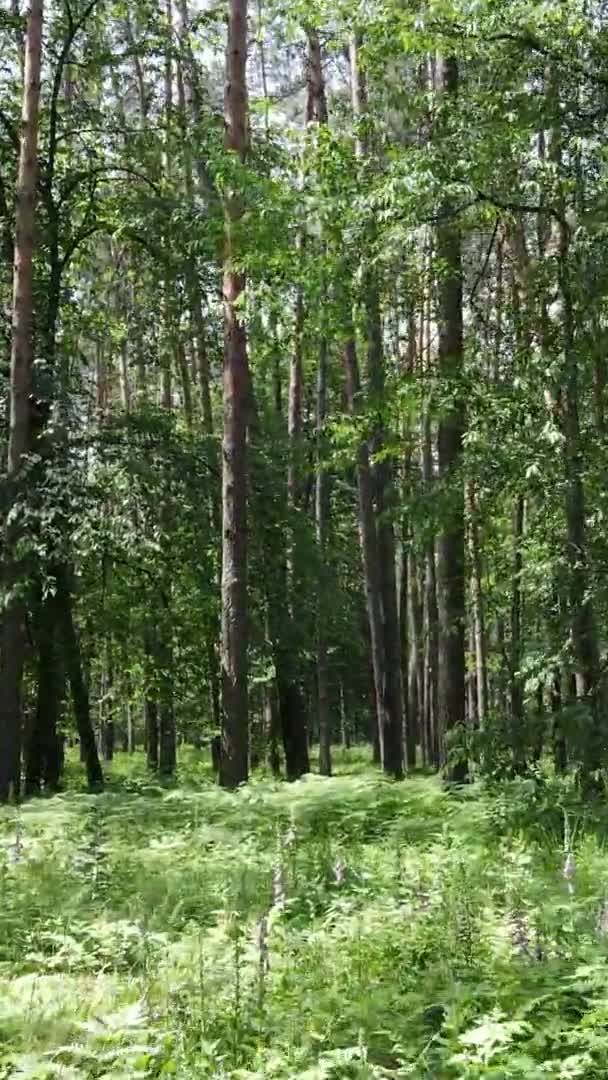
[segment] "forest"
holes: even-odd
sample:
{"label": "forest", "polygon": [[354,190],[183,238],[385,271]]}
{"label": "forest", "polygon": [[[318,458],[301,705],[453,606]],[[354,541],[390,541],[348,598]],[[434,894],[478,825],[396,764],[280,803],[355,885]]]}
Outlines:
{"label": "forest", "polygon": [[608,554],[608,3],[592,0],[0,0],[0,1079],[135,1078],[533,1080],[608,1077]]}

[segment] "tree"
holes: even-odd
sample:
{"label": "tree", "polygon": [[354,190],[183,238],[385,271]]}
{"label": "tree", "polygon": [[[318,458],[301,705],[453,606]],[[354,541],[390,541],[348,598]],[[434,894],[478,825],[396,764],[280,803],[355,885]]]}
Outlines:
{"label": "tree", "polygon": [[[438,436],[439,473],[448,502],[438,547],[439,643],[438,712],[444,748],[443,757],[447,778],[460,783],[466,778],[467,767],[461,746],[450,745],[449,739],[463,740],[465,728],[465,539],[463,478],[460,472],[465,424],[462,383],[463,367],[463,281],[461,243],[458,225],[452,218],[453,209],[448,204],[442,209],[445,219],[437,228],[435,245],[437,259],[441,267],[438,304],[439,342],[439,372],[445,387],[447,406],[439,421]],[[440,59],[439,74],[444,108],[453,108],[458,89],[458,61],[453,55]]]}
{"label": "tree", "polygon": [[[392,518],[392,487],[390,466],[382,456],[384,439],[382,423],[375,423],[366,460],[362,457],[359,472],[361,531],[367,579],[366,585],[377,694],[379,700],[380,750],[383,767],[388,774],[401,778],[403,768],[403,727],[399,616],[397,603],[395,542]],[[382,332],[377,281],[369,268],[364,263],[362,279],[362,296],[366,349],[368,392],[374,409],[380,410],[385,388]],[[350,55],[352,96],[354,118],[364,134],[367,119],[367,89],[359,66],[357,38],[351,36]],[[363,161],[368,155],[367,139],[362,133],[357,139],[357,155]],[[351,389],[349,397],[354,407],[358,376],[353,372],[350,378]],[[370,452],[382,458],[373,468],[373,473],[368,473]],[[353,365],[354,351],[349,352],[349,365]]]}
{"label": "tree", "polygon": [[38,127],[42,49],[43,0],[32,0],[27,17],[24,50],[22,124],[16,198],[10,382],[10,417],[7,476],[12,490],[12,508],[8,516],[5,541],[4,583],[6,596],[0,651],[0,802],[18,794],[21,744],[21,685],[26,641],[23,561],[18,550],[21,536],[19,498],[23,498],[23,486],[27,455],[31,448],[32,410],[36,407],[32,378],[34,354],[34,262]]}
{"label": "tree", "polygon": [[[222,634],[221,657],[222,683],[222,757],[220,777],[223,786],[234,787],[246,780],[248,774],[247,604],[247,430],[250,393],[246,333],[239,304],[244,294],[245,278],[238,264],[238,232],[243,210],[241,196],[235,187],[239,182],[239,170],[235,164],[225,200],[225,243],[223,288],[224,306],[224,423],[222,449]],[[225,108],[226,124],[225,147],[243,165],[247,147],[247,0],[230,0],[226,54]]]}

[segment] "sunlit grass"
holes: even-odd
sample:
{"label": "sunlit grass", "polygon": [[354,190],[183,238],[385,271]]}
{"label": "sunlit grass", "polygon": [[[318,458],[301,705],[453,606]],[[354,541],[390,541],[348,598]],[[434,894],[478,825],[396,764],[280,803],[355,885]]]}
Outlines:
{"label": "sunlit grass", "polygon": [[582,807],[578,813],[574,892],[562,876],[564,852],[553,804],[547,806],[541,785],[507,784],[491,795],[476,788],[456,796],[443,790],[438,780],[416,776],[399,785],[385,780],[371,767],[368,750],[338,752],[334,778],[308,777],[291,786],[260,775],[235,795],[217,789],[205,756],[182,749],[178,782],[164,787],[148,775],[142,755],[117,755],[105,794],[93,798],[77,789],[82,779],[72,763],[66,793],[0,811],[0,1077],[309,1077],[600,1077],[608,1039],[604,1034],[607,996],[608,866],[598,825]]}

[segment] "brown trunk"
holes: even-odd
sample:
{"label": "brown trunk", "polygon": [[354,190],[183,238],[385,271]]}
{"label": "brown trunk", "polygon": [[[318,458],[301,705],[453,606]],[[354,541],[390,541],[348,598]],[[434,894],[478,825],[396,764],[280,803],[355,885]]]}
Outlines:
{"label": "brown trunk", "polygon": [[578,358],[575,340],[575,318],[569,262],[569,227],[563,219],[560,225],[560,242],[558,278],[562,302],[562,333],[564,373],[564,393],[562,430],[564,437],[565,495],[565,513],[567,533],[567,558],[569,574],[569,601],[572,642],[577,671],[578,695],[588,705],[590,713],[589,729],[582,749],[585,770],[588,774],[603,765],[606,723],[603,713],[603,696],[600,692],[600,662],[598,638],[592,599],[586,535],[586,503],[583,479],[583,458],[578,404],[579,394]]}
{"label": "brown trunk", "polygon": [[[267,582],[267,608],[268,636],[271,643],[276,677],[280,731],[284,747],[286,777],[291,782],[310,771],[308,743],[306,705],[297,670],[297,651],[294,640],[296,632],[292,618],[284,603],[287,592],[287,570],[284,545],[271,524],[265,540],[265,553],[268,557]],[[272,566],[272,578],[270,578],[270,566]]]}
{"label": "brown trunk", "polygon": [[420,724],[421,706],[421,684],[420,675],[422,660],[421,646],[422,616],[419,587],[417,561],[410,550],[407,559],[407,614],[408,630],[407,635],[408,647],[407,737],[406,742],[408,768],[416,768],[416,752],[418,743],[421,738]]}
{"label": "brown trunk", "polygon": [[403,694],[401,674],[401,641],[396,581],[396,559],[394,529],[391,517],[392,509],[390,504],[392,493],[388,465],[384,462],[376,470],[376,509],[378,524],[378,555],[380,566],[380,583],[382,602],[385,669],[385,710],[386,724],[384,738],[384,771],[398,779],[403,773]]}
{"label": "brown trunk", "polygon": [[[424,709],[423,716],[424,734],[423,745],[427,746],[428,764],[438,768],[440,763],[440,754],[437,712],[438,676],[438,618],[435,541],[431,535],[425,544],[424,563],[424,589],[423,612],[424,644]],[[427,498],[431,498],[435,485],[435,470],[433,458],[433,436],[431,418],[430,392],[426,391],[422,407],[421,424],[421,464],[423,489]],[[432,377],[432,294],[430,283],[432,268],[432,250],[428,252],[429,287],[425,290],[422,318],[423,373],[428,380]],[[409,331],[413,337],[413,325]]]}
{"label": "brown trunk", "polygon": [[159,685],[159,775],[166,777],[172,776],[176,766],[176,728],[173,698],[173,651],[171,645],[170,612],[165,608],[162,617],[165,624],[159,635],[157,660]]}
{"label": "brown trunk", "polygon": [[476,675],[475,668],[470,662],[474,655],[475,644],[473,628],[469,625],[468,630],[467,655],[466,686],[466,707],[465,722],[468,730],[474,730],[477,726],[477,698]]}
{"label": "brown trunk", "polygon": [[[299,475],[301,450],[303,377],[302,364],[303,333],[304,325],[304,309],[301,288],[298,287],[295,317],[294,343],[289,372],[288,401],[288,423],[289,457],[287,476],[288,509],[292,514],[298,505],[300,497]],[[290,577],[293,577],[293,550],[289,552]],[[299,251],[303,250],[303,242],[300,236],[298,244]],[[293,538],[290,545],[293,549]]]}
{"label": "brown trunk", "polygon": [[151,696],[146,698],[145,705],[145,718],[146,746],[147,764],[150,769],[154,770],[158,770],[158,752],[159,736],[158,713],[157,700]]}
{"label": "brown trunk", "polygon": [[512,512],[512,590],[510,620],[511,624],[510,636],[509,689],[511,728],[515,766],[519,771],[525,767],[524,699],[522,678],[520,670],[522,647],[522,610],[521,577],[523,567],[522,548],[524,521],[524,498],[519,494],[515,499]]}
{"label": "brown trunk", "polygon": [[[26,27],[20,150],[16,196],[10,380],[10,410],[7,478],[12,498],[16,496],[24,459],[30,447],[30,417],[34,347],[33,342],[33,269],[38,132],[43,16],[43,0],[31,0]],[[21,737],[21,689],[25,650],[25,603],[21,593],[23,569],[15,557],[20,528],[14,522],[6,529],[4,583],[8,596],[2,623],[0,651],[0,802],[19,794]]]}
{"label": "brown trunk", "polygon": [[[190,323],[195,361],[193,365],[195,377],[198,383],[200,417],[204,434],[209,436],[206,449],[212,476],[219,468],[219,459],[213,438],[214,430],[208,353],[201,292],[195,260],[189,260],[187,267],[188,286],[190,297]],[[191,201],[194,196],[194,184],[192,170],[192,160],[188,145],[188,114],[192,112],[194,120],[193,59],[190,46],[189,15],[186,0],[178,0],[177,7],[180,22],[179,41],[182,54],[177,61],[177,78],[178,100],[184,146],[184,182],[186,194]],[[219,663],[215,642],[219,635],[219,624],[216,628],[215,618],[207,638],[206,646],[209,674],[209,696],[213,726],[217,731],[221,726]],[[193,414],[191,376],[180,344],[178,356],[182,383],[184,411],[188,429],[192,430]],[[210,525],[219,538],[221,531],[221,516],[219,490],[212,484],[209,502]]]}
{"label": "brown trunk", "polygon": [[424,592],[424,617],[425,665],[424,720],[428,749],[429,763],[437,769],[440,764],[440,749],[438,725],[438,624],[439,620],[437,599],[436,566],[434,542],[427,551],[425,559]]}
{"label": "brown trunk", "polygon": [[[446,500],[443,525],[438,544],[439,657],[438,710],[446,779],[463,783],[469,770],[463,744],[465,729],[465,556],[464,497],[463,479],[460,474],[465,426],[465,410],[461,384],[463,369],[463,331],[461,238],[457,222],[447,214],[436,233],[436,254],[442,273],[438,292],[439,365],[440,377],[451,402],[439,420],[438,441],[439,472]],[[458,90],[458,63],[454,57],[440,59],[441,91],[447,105],[454,105]]]}
{"label": "brown trunk", "polygon": [[593,387],[594,399],[594,423],[599,436],[604,438],[606,429],[605,414],[605,409],[607,374],[607,367],[603,344],[601,326],[596,318],[592,338],[592,345],[594,352]]}
{"label": "brown trunk", "polygon": [[346,708],[344,685],[344,681],[340,677],[339,688],[340,726],[342,746],[344,750],[349,750],[351,746],[351,731]]}
{"label": "brown trunk", "polygon": [[[202,112],[202,99],[199,72],[192,48],[192,21],[190,17],[187,0],[178,0],[176,5],[180,21],[180,41],[185,61],[182,66],[182,73],[185,102],[191,112],[192,117],[195,127],[200,123]],[[206,166],[204,155],[199,153],[194,156],[199,190],[208,197],[212,187]]]}
{"label": "brown trunk", "polygon": [[485,729],[488,698],[487,653],[485,629],[485,617],[482,578],[482,571],[477,500],[474,483],[469,482],[467,489],[469,520],[469,545],[471,572],[472,609],[473,617],[473,639],[475,662],[476,702],[477,723],[481,731]]}
{"label": "brown trunk", "polygon": [[[222,785],[233,788],[248,779],[247,591],[247,420],[250,395],[246,332],[240,317],[239,302],[245,286],[244,276],[234,265],[238,227],[242,214],[242,202],[237,192],[230,189],[225,196],[225,242],[223,287],[224,307],[224,366],[223,375],[224,421],[222,451],[222,615],[221,638],[222,705],[222,757],[220,777]],[[247,0],[230,0],[226,54],[225,111],[225,146],[244,163],[247,145],[247,97],[246,74],[247,42]]]}
{"label": "brown trunk", "polygon": [[[391,466],[387,460],[382,460],[375,466],[372,479],[375,508],[374,528],[377,534],[376,541],[383,647],[383,674],[382,687],[384,731],[381,740],[383,770],[398,779],[403,773],[403,693],[401,671],[401,640],[396,581],[396,556],[394,530],[392,518],[393,488]],[[384,397],[385,386],[384,355],[378,286],[375,275],[369,267],[363,266],[362,298],[365,316],[365,324],[368,392],[373,406],[379,413]],[[350,51],[352,104],[355,119],[361,126],[367,122],[367,89],[358,61],[357,39],[351,38]],[[384,448],[385,436],[382,420],[378,418],[371,440],[371,453],[380,454]],[[368,141],[360,131],[358,154],[363,157],[369,154]]]}
{"label": "brown trunk", "polygon": [[281,767],[279,750],[280,720],[276,687],[274,680],[270,680],[264,684],[264,723],[267,751],[267,761],[274,777],[279,777]]}
{"label": "brown trunk", "polygon": [[125,698],[123,706],[123,712],[125,735],[125,750],[130,754],[135,752],[136,748],[136,735],[133,714],[132,693],[131,678],[127,675],[125,682]]}
{"label": "brown trunk", "polygon": [[[204,322],[200,302],[193,302],[192,315],[193,330],[196,341],[196,349],[199,395],[203,426],[203,431],[208,435],[212,435],[214,430],[211,396],[209,364],[207,345]],[[219,520],[219,499],[215,499],[215,504],[218,508],[218,522]]]}
{"label": "brown trunk", "polygon": [[317,408],[316,425],[317,449],[315,504],[315,517],[317,552],[320,570],[319,575],[317,603],[317,675],[319,738],[319,770],[322,775],[331,775],[332,768],[331,757],[331,723],[329,697],[328,651],[325,625],[326,617],[324,597],[325,566],[329,508],[329,479],[323,460],[323,445],[327,392],[327,349],[324,341],[320,347],[317,386]]}
{"label": "brown trunk", "polygon": [[[385,731],[389,722],[386,712],[385,701],[386,671],[378,548],[373,499],[373,481],[370,466],[367,441],[361,441],[357,454],[358,527],[362,562],[375,692],[379,755],[381,763],[385,760]],[[357,416],[360,404],[360,384],[355,342],[350,335],[345,343],[343,355],[347,403],[351,416]]]}
{"label": "brown trunk", "polygon": [[31,725],[24,740],[25,792],[28,796],[39,792],[42,787],[47,791],[58,790],[61,767],[57,726],[62,695],[63,672],[55,629],[56,619],[56,601],[53,592],[40,599],[40,607],[36,645],[38,654],[36,706]]}
{"label": "brown trunk", "polygon": [[193,429],[193,413],[190,369],[187,360],[183,342],[179,342],[177,346],[177,360],[182,392],[182,403],[186,428],[191,433]]}
{"label": "brown trunk", "polygon": [[275,666],[277,670],[277,686],[279,701],[279,710],[284,751],[286,776],[288,781],[293,781],[310,771],[308,741],[306,719],[306,705],[302,691],[293,673],[291,661],[288,651],[279,643],[275,657]]}
{"label": "brown trunk", "polygon": [[102,674],[101,689],[102,706],[100,710],[99,721],[99,739],[102,756],[105,762],[111,762],[114,756],[115,742],[115,728],[114,711],[115,707],[113,681],[113,673],[109,668]]}
{"label": "brown trunk", "polygon": [[[326,620],[324,597],[325,564],[329,509],[329,478],[323,462],[323,449],[324,429],[327,407],[327,342],[321,339],[319,349],[317,379],[316,421],[315,526],[319,572],[317,595],[317,698],[319,734],[319,770],[322,775],[331,775],[331,726],[329,696],[328,651],[325,626]],[[307,28],[308,47],[306,73],[308,90],[307,97],[306,120],[307,124],[315,123],[322,126],[328,124],[328,117],[321,49],[318,33],[314,29]],[[302,326],[296,328],[298,348],[301,354],[302,342]],[[299,357],[300,396],[301,394],[301,356]],[[291,387],[290,383],[290,407],[291,403]]]}
{"label": "brown trunk", "polygon": [[154,654],[151,631],[146,631],[144,638],[144,675],[145,683],[144,722],[147,764],[150,769],[157,770],[159,762],[159,738],[158,707],[156,691],[156,684]]}
{"label": "brown trunk", "polygon": [[554,674],[551,684],[550,693],[551,711],[553,716],[552,733],[552,743],[554,766],[557,773],[564,773],[567,768],[567,746],[562,721],[562,678],[561,673],[558,669]]}
{"label": "brown trunk", "polygon": [[[176,731],[174,707],[172,617],[171,613],[172,595],[171,539],[175,526],[175,506],[171,486],[170,468],[166,465],[162,483],[162,491],[159,511],[162,566],[155,606],[156,621],[152,633],[152,647],[158,696],[158,770],[160,775],[166,778],[174,774],[176,762]],[[163,334],[163,350],[160,377],[160,394],[162,408],[170,415],[173,410],[173,366],[175,358],[180,367],[180,346],[176,316],[172,307],[173,287],[170,277],[166,275],[163,285],[162,308]],[[164,7],[166,26],[164,77],[164,117],[165,125],[163,157],[163,171],[166,183],[172,183],[174,134],[173,83],[173,21],[172,0],[165,0]],[[192,421],[190,400],[188,420]]]}
{"label": "brown trunk", "polygon": [[85,764],[89,788],[95,791],[103,787],[103,776],[99,760],[90,710],[89,696],[84,677],[80,646],[74,622],[72,595],[71,573],[62,565],[56,568],[56,596],[58,611],[58,620],[62,635],[65,653],[66,671],[70,684],[75,719],[81,747],[81,759]]}
{"label": "brown trunk", "polygon": [[[265,559],[264,578],[266,585],[267,613],[267,634],[271,644],[276,676],[277,715],[279,726],[276,733],[281,735],[284,749],[286,777],[292,782],[310,771],[307,723],[307,708],[301,683],[297,625],[293,615],[293,594],[294,586],[293,563],[289,564],[290,557],[289,546],[282,525],[290,499],[287,489],[283,498],[259,507],[258,512],[266,528],[263,540],[263,548]],[[275,386],[274,401],[277,423],[282,426],[280,394]],[[257,486],[261,490],[268,490],[272,481],[262,476]],[[262,470],[261,456],[253,460],[258,471]],[[273,506],[278,512],[278,518],[272,511]]]}
{"label": "brown trunk", "polygon": [[324,125],[328,123],[328,115],[320,41],[317,31],[311,28],[306,28],[308,46],[306,70],[307,94],[306,122]]}

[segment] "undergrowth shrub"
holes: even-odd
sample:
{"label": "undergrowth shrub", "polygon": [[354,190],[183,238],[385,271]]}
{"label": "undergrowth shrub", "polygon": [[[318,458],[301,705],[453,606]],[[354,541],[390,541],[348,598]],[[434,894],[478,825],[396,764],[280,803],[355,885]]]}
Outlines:
{"label": "undergrowth shrub", "polygon": [[513,779],[448,795],[435,781],[416,777],[395,785],[356,765],[355,773],[285,785],[261,777],[233,796],[213,786],[206,767],[189,755],[183,785],[163,787],[149,782],[140,762],[119,755],[109,790],[97,799],[72,792],[0,811],[0,1078],[205,1078],[338,1080],[349,1077],[466,1080],[474,1078],[605,1078],[608,1049],[608,864],[604,852],[602,806],[582,805],[574,788],[558,779]]}

